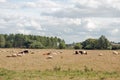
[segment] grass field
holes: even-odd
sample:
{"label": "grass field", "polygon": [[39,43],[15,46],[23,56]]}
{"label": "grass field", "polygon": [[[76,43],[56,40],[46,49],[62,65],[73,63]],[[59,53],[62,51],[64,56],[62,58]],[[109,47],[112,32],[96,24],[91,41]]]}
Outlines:
{"label": "grass field", "polygon": [[[29,49],[30,53],[22,56],[23,57],[6,57],[6,56],[14,54],[23,50],[25,49],[0,49],[0,80],[120,80],[120,55],[114,55],[111,50],[87,50],[88,54],[89,55],[73,55],[74,51],[75,50],[64,50],[46,49]],[[49,52],[50,52],[50,51],[55,53],[59,52],[63,52],[62,53],[54,54],[52,54],[53,58],[51,59],[45,59],[49,56],[45,55],[42,54]],[[102,55],[104,56],[99,56],[100,53],[104,54]],[[119,50],[118,52],[120,52]]]}

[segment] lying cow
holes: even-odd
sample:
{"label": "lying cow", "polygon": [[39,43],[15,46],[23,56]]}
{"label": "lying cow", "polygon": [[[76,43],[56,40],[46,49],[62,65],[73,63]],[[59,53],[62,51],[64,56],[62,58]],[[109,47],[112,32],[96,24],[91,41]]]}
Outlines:
{"label": "lying cow", "polygon": [[87,55],[87,51],[79,50],[81,51],[75,51],[75,54]]}
{"label": "lying cow", "polygon": [[119,53],[120,52],[114,51],[113,50],[113,54],[118,55]]}
{"label": "lying cow", "polygon": [[52,53],[50,52],[46,53],[42,54],[44,55],[50,55]]}
{"label": "lying cow", "polygon": [[87,51],[79,51],[79,53],[83,55],[83,54],[87,55]]}
{"label": "lying cow", "polygon": [[19,54],[28,54],[30,52],[27,50],[25,50],[18,53]]}
{"label": "lying cow", "polygon": [[79,54],[79,51],[75,51],[75,54]]}

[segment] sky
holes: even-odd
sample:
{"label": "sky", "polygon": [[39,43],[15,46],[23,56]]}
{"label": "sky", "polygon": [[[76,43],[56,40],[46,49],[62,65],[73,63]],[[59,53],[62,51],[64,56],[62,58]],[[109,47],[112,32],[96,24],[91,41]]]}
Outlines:
{"label": "sky", "polygon": [[30,34],[44,36],[56,36],[60,38],[65,40],[66,43],[80,42],[85,40],[89,38],[98,38],[102,35],[105,35],[110,41],[119,42],[120,42],[120,0],[0,0],[0,34],[12,34],[10,33],[17,34],[15,33]]}

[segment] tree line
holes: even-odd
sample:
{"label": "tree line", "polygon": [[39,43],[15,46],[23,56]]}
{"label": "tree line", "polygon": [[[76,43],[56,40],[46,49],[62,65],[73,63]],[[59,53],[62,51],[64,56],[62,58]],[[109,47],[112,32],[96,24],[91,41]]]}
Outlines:
{"label": "tree line", "polygon": [[49,37],[36,35],[32,35],[16,34],[0,34],[0,48],[31,48],[35,49],[33,48],[38,49],[50,49],[48,48],[57,49],[66,49],[64,48],[69,49],[110,49],[108,50],[115,49],[120,49],[120,43],[117,44],[113,42],[111,42],[103,35],[99,37],[101,38],[95,39],[89,38],[82,42],[79,42],[70,44],[66,44],[64,40],[56,37]]}
{"label": "tree line", "polygon": [[[102,49],[107,49],[111,50],[120,49],[120,44],[118,43],[119,44],[112,42],[110,42],[103,34],[100,38],[96,39],[94,39],[90,38],[85,40],[85,41],[77,43],[74,43],[72,44],[74,49],[99,49],[104,50]],[[113,43],[114,43],[114,44],[113,45]]]}
{"label": "tree line", "polygon": [[65,41],[59,38],[55,37],[48,37],[44,36],[32,35],[16,34],[0,34],[0,48],[32,48],[41,49],[45,48],[43,49],[48,48],[60,48],[60,49],[65,47]]}

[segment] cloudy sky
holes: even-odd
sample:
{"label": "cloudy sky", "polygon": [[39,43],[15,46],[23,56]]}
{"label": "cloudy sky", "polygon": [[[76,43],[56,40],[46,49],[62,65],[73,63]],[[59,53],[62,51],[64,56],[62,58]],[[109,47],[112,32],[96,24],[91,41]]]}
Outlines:
{"label": "cloudy sky", "polygon": [[14,33],[18,33],[29,34],[45,36],[56,36],[65,40],[67,42],[65,43],[79,42],[84,40],[88,38],[98,38],[102,35],[104,35],[111,41],[120,42],[120,0],[0,0],[0,34],[3,34],[8,33],[6,34]]}

